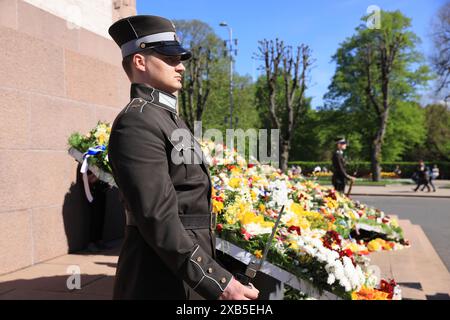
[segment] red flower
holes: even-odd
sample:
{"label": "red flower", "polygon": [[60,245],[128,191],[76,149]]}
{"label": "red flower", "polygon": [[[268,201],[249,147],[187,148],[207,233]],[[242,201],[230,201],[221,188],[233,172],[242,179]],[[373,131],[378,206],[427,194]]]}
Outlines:
{"label": "red flower", "polygon": [[223,229],[223,225],[219,223],[219,224],[216,225],[216,229],[218,233],[219,232],[220,233]]}
{"label": "red flower", "polygon": [[391,299],[392,299],[395,286],[397,286],[397,284],[392,278],[389,282],[383,279],[380,282],[380,290],[389,294],[388,298]]}
{"label": "red flower", "polygon": [[326,233],[322,240],[325,247],[331,249],[332,245],[335,243],[340,246],[341,244],[341,239],[339,233],[333,230],[331,230]]}
{"label": "red flower", "polygon": [[334,189],[330,189],[328,195],[328,197],[332,198],[333,200],[337,200],[336,191]]}
{"label": "red flower", "polygon": [[247,165],[249,169],[250,168],[251,168],[255,166],[255,164],[249,164]]}
{"label": "red flower", "polygon": [[217,201],[222,202],[224,202],[223,198],[219,196],[213,196],[212,198]]}
{"label": "red flower", "polygon": [[288,228],[288,232],[292,233],[295,232],[299,235],[301,235],[301,231],[300,227],[296,226],[291,226]]}
{"label": "red flower", "polygon": [[252,235],[251,234],[247,232],[245,228],[241,228],[241,232],[243,235],[245,240],[248,241],[252,238]]}
{"label": "red flower", "polygon": [[352,257],[353,256],[353,252],[349,249],[347,249],[349,248],[342,250],[343,254],[348,257]]}

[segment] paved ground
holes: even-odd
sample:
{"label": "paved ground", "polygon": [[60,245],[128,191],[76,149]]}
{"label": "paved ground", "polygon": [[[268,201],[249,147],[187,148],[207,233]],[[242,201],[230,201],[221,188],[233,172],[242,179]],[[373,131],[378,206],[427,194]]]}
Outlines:
{"label": "paved ground", "polygon": [[400,219],[399,222],[403,230],[405,235],[411,242],[411,247],[396,251],[371,253],[370,258],[371,265],[378,267],[382,278],[387,279],[395,279],[401,288],[403,299],[413,300],[450,300],[450,274],[420,226],[412,224],[409,220],[404,220]]}
{"label": "paved ground", "polygon": [[353,199],[359,200],[363,203],[374,206],[384,211],[388,214],[390,213],[396,215],[401,219],[407,219],[416,225],[420,225],[449,271],[450,271],[450,199],[438,198],[420,198],[402,197],[368,196],[352,196]]}
{"label": "paved ground", "polygon": [[[114,276],[118,258],[119,248],[117,245],[116,248],[99,254],[89,254],[85,253],[65,255],[18,271],[0,276],[0,300],[86,300],[110,300],[112,296]],[[72,275],[73,270],[80,272],[80,290],[72,286],[78,283]],[[67,284],[69,281],[69,288]]]}
{"label": "paved ground", "polygon": [[450,188],[447,187],[450,185],[450,180],[439,180],[434,183],[436,187],[436,192],[418,191],[414,192],[415,185],[399,185],[377,186],[355,186],[352,188],[351,195],[359,195],[382,196],[398,196],[407,197],[446,198],[450,198]]}

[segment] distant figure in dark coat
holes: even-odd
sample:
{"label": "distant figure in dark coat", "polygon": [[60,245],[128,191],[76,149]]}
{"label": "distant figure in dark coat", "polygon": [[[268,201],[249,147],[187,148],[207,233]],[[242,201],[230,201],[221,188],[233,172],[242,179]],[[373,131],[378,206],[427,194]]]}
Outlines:
{"label": "distant figure in dark coat", "polygon": [[346,164],[343,156],[343,152],[347,146],[347,141],[343,138],[337,138],[336,143],[337,149],[333,155],[332,161],[333,167],[333,171],[332,182],[335,189],[337,191],[344,193],[345,189],[346,180],[350,180],[354,181],[356,178],[347,174],[345,167]]}
{"label": "distant figure in dark coat", "polygon": [[431,190],[429,184],[429,171],[425,164],[423,160],[419,160],[419,165],[416,172],[416,179],[417,185],[414,191],[417,192],[419,188],[423,185],[422,192],[426,186],[427,189],[429,193]]}

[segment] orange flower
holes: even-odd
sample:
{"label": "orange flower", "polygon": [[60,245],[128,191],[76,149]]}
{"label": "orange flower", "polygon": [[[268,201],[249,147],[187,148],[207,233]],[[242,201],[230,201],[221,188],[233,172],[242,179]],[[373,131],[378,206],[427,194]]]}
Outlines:
{"label": "orange flower", "polygon": [[352,293],[352,300],[389,300],[388,298],[389,294],[385,292],[373,288],[369,288],[365,286],[363,286],[359,291],[355,292]]}

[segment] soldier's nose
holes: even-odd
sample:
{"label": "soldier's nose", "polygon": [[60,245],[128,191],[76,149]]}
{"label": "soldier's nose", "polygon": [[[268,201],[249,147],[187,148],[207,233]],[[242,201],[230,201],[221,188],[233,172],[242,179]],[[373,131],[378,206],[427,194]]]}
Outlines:
{"label": "soldier's nose", "polygon": [[176,67],[175,70],[181,74],[182,73],[185,71],[185,67],[184,67],[183,63],[180,62]]}

